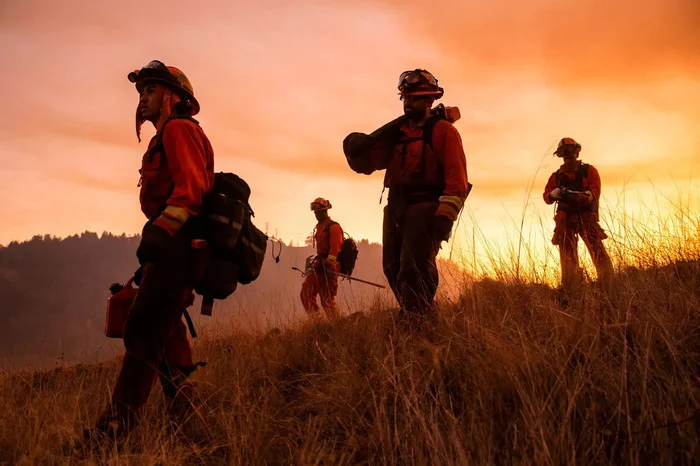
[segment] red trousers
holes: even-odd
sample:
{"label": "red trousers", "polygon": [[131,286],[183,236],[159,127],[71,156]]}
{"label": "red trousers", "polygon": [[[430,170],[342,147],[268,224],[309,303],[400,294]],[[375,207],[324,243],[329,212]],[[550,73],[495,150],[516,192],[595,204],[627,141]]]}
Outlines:
{"label": "red trousers", "polygon": [[310,314],[317,314],[319,311],[319,306],[315,297],[320,295],[321,305],[328,317],[336,317],[338,314],[338,308],[335,298],[337,294],[338,286],[337,276],[330,272],[324,270],[312,270],[306,277],[302,285],[300,297],[305,310]]}
{"label": "red trousers", "polygon": [[190,244],[190,236],[179,232],[173,239],[165,256],[160,262],[145,264],[138,291],[124,327],[124,341],[126,352],[110,404],[98,421],[98,429],[113,429],[115,423],[118,430],[128,432],[138,421],[143,407],[148,399],[154,380],[159,377],[165,395],[172,398],[180,393],[182,387],[191,388],[187,384],[187,377],[195,368],[186,327],[182,321],[183,310],[191,303],[193,263],[194,258]]}
{"label": "red trousers", "polygon": [[599,282],[607,286],[612,277],[613,267],[611,260],[603,243],[607,236],[598,221],[598,216],[592,212],[580,214],[573,214],[560,211],[555,216],[555,230],[552,242],[559,247],[562,285],[564,289],[571,291],[575,289],[582,276],[579,266],[578,247],[578,241],[579,235],[587,248],[597,272]]}

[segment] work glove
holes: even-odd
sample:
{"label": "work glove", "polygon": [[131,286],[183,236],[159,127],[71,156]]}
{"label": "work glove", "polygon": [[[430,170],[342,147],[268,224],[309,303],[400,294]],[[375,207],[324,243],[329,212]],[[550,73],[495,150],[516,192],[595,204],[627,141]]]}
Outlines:
{"label": "work glove", "polygon": [[312,262],[311,268],[316,272],[321,274],[324,270],[324,262],[322,258],[317,256]]}
{"label": "work glove", "polygon": [[561,188],[557,187],[552,190],[549,195],[550,199],[555,200],[561,200],[562,198],[562,192],[563,190]]}
{"label": "work glove", "polygon": [[439,245],[443,241],[448,241],[450,237],[453,225],[453,221],[447,217],[443,215],[436,215],[434,219],[433,230],[433,238],[435,242]]}
{"label": "work glove", "polygon": [[156,262],[161,260],[172,238],[171,234],[164,229],[149,221],[143,228],[141,241],[137,249],[137,257],[141,265],[152,262]]}
{"label": "work glove", "polygon": [[139,267],[135,272],[133,278],[134,278],[133,282],[137,287],[140,286],[143,276],[143,266],[139,266]]}
{"label": "work glove", "polygon": [[561,191],[560,196],[560,200],[567,203],[573,203],[577,201],[578,195],[575,193],[565,188],[562,188]]}
{"label": "work glove", "polygon": [[324,264],[324,266],[327,271],[336,273],[340,270],[340,266],[335,256],[329,256],[325,259]]}
{"label": "work glove", "polygon": [[314,263],[314,270],[318,273],[326,273],[337,272],[336,268],[338,264],[337,259],[329,257],[325,258],[317,257]]}
{"label": "work glove", "polygon": [[578,200],[581,205],[581,206],[586,207],[590,206],[593,202],[593,196],[591,192],[587,190],[587,191],[582,192],[584,193],[578,195]]}

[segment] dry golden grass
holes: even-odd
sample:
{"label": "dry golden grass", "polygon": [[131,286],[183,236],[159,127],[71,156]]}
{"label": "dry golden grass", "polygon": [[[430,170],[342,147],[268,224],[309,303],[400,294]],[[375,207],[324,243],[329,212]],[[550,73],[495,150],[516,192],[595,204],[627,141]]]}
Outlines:
{"label": "dry golden grass", "polygon": [[700,454],[700,224],[691,218],[682,242],[655,243],[645,260],[635,249],[634,261],[622,262],[617,250],[618,279],[613,294],[601,294],[592,283],[564,309],[554,289],[513,275],[466,282],[461,298],[443,304],[437,325],[412,333],[395,326],[392,311],[377,307],[332,323],[310,323],[267,334],[241,331],[223,338],[197,342],[196,357],[209,363],[195,375],[200,389],[196,413],[186,422],[172,426],[167,419],[160,390],[154,390],[143,422],[120,451],[108,445],[84,452],[81,458],[69,445],[105,406],[117,374],[119,360],[97,366],[79,366],[32,373],[2,373],[0,384],[0,462],[19,464],[116,461],[134,464],[562,464],[694,464]]}
{"label": "dry golden grass", "polygon": [[[333,323],[310,324],[269,335],[240,334],[198,345],[197,356],[210,364],[197,373],[200,389],[197,414],[178,429],[166,422],[161,395],[155,390],[142,425],[136,430],[122,452],[111,449],[89,451],[86,460],[97,463],[119,458],[135,463],[326,464],[388,463],[445,464],[533,463],[542,464],[616,462],[623,463],[689,464],[700,455],[700,264],[688,261],[663,269],[622,273],[618,294],[610,299],[589,287],[580,299],[562,311],[551,288],[528,284],[509,284],[486,280],[474,283],[460,302],[444,306],[438,326],[420,333],[408,333],[394,325],[391,312],[379,310]],[[99,366],[80,366],[26,374],[3,374],[0,384],[0,461],[11,463],[64,462],[74,453],[64,447],[92,422],[106,402],[118,368],[116,362]]]}

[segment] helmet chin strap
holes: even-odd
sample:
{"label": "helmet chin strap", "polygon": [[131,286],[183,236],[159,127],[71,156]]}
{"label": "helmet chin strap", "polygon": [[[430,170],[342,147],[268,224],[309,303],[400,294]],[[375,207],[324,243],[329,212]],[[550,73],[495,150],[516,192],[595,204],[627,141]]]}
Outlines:
{"label": "helmet chin strap", "polygon": [[137,137],[139,144],[141,141],[141,136],[140,138],[141,128],[142,126],[145,121],[142,116],[140,110],[140,105],[137,105],[135,116],[135,128]]}
{"label": "helmet chin strap", "polygon": [[[169,89],[164,87],[159,119],[154,125],[157,131],[159,131],[170,116],[175,105],[181,101],[180,97]],[[139,110],[140,103],[136,109],[135,121],[137,140],[141,142],[140,134],[142,125],[146,121]]]}
{"label": "helmet chin strap", "polygon": [[156,132],[160,131],[163,126],[168,119],[171,115],[174,107],[180,100],[176,93],[173,93],[169,88],[164,89],[163,98],[161,105],[160,112],[160,116],[158,120],[155,124]]}

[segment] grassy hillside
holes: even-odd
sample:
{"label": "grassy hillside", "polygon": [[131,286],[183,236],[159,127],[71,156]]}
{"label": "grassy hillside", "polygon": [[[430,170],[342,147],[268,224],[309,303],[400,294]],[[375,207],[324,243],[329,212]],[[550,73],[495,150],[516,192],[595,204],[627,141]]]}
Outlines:
{"label": "grassy hillside", "polygon": [[[209,363],[196,374],[200,390],[196,414],[183,424],[171,425],[165,418],[161,393],[154,391],[144,420],[121,452],[109,448],[89,450],[83,459],[96,463],[119,459],[135,464],[427,464],[591,464],[692,464],[700,453],[700,262],[690,260],[644,270],[632,268],[620,271],[616,293],[603,296],[591,285],[565,309],[559,305],[555,291],[543,285],[485,279],[467,284],[461,299],[443,304],[438,324],[421,332],[409,332],[394,324],[393,311],[377,306],[335,322],[308,323],[276,332],[234,331],[224,338],[197,339],[196,357]],[[0,379],[0,463],[55,463],[78,459],[68,445],[106,404],[118,367],[118,360],[106,364],[65,367],[46,372],[3,373]]]}

